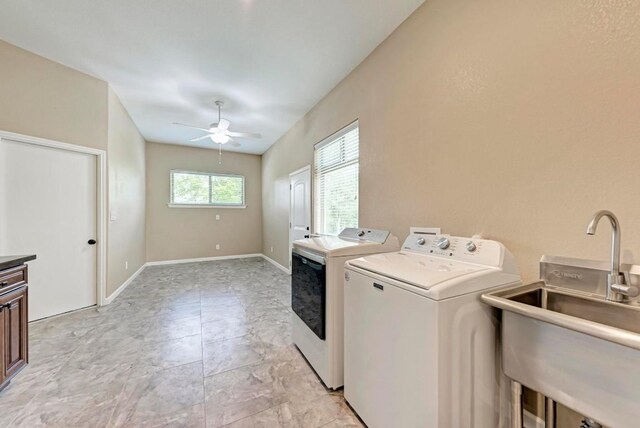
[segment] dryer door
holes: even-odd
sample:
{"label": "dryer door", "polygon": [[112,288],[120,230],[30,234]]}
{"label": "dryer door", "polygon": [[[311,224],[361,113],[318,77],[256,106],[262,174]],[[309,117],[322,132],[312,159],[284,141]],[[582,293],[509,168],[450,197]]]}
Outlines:
{"label": "dryer door", "polygon": [[292,254],[292,309],[299,317],[320,339],[325,340],[325,320],[326,298],[326,265],[299,254],[294,250]]}

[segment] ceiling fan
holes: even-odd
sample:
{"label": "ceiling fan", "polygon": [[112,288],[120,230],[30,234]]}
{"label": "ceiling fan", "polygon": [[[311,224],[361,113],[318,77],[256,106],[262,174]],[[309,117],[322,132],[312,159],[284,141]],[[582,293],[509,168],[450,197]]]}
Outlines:
{"label": "ceiling fan", "polygon": [[261,134],[257,133],[239,132],[234,132],[229,130],[231,123],[226,119],[221,118],[221,109],[224,104],[224,102],[219,100],[214,103],[218,106],[218,122],[211,124],[209,129],[199,127],[175,122],[172,124],[192,128],[207,132],[207,134],[190,140],[192,142],[203,140],[208,138],[215,143],[219,144],[220,148],[223,145],[231,142],[230,146],[237,147],[241,146],[240,143],[233,141],[233,138],[261,138]]}

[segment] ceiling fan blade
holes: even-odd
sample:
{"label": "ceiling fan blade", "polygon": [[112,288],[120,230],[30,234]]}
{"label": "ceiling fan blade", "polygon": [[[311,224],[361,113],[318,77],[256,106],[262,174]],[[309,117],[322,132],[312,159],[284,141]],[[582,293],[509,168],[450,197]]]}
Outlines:
{"label": "ceiling fan blade", "polygon": [[208,132],[210,132],[209,129],[202,128],[191,125],[181,123],[173,122],[174,125],[177,125],[190,128],[196,129]]}
{"label": "ceiling fan blade", "polygon": [[230,126],[230,122],[228,120],[224,119],[220,119],[218,125],[217,123],[217,128],[222,131],[226,131],[229,127]]}
{"label": "ceiling fan blade", "polygon": [[203,136],[197,137],[190,140],[188,141],[193,142],[202,140],[212,137],[209,135],[205,135]]}
{"label": "ceiling fan blade", "polygon": [[257,133],[236,132],[231,132],[230,131],[226,132],[226,134],[231,137],[246,138],[258,138],[258,139],[262,137],[261,134]]}
{"label": "ceiling fan blade", "polygon": [[233,147],[241,147],[242,145],[240,143],[236,142],[232,142],[229,144]]}

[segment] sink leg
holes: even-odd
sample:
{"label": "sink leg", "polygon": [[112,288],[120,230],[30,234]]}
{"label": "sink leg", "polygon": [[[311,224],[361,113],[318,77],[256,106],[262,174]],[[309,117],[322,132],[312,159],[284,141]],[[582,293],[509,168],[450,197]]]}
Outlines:
{"label": "sink leg", "polygon": [[545,396],[545,428],[556,428],[556,402],[549,398]]}
{"label": "sink leg", "polygon": [[522,391],[522,385],[518,382],[511,380],[511,428],[523,428],[523,414]]}

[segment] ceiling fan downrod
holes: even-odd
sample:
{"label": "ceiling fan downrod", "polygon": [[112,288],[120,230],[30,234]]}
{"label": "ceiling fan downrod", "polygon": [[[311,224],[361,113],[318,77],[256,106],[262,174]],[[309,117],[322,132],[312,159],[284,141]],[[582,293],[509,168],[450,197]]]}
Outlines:
{"label": "ceiling fan downrod", "polygon": [[214,102],[218,107],[218,124],[220,123],[221,119],[221,108],[224,104],[224,101],[220,100],[218,100]]}

